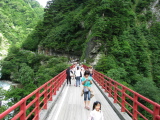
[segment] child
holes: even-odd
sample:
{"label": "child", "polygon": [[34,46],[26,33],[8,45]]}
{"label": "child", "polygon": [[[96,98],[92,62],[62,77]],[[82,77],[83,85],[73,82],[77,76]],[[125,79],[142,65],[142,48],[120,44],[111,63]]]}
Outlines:
{"label": "child", "polygon": [[93,103],[93,111],[90,112],[90,116],[89,116],[88,120],[104,120],[103,112],[101,110],[101,103],[98,101],[97,101]]}

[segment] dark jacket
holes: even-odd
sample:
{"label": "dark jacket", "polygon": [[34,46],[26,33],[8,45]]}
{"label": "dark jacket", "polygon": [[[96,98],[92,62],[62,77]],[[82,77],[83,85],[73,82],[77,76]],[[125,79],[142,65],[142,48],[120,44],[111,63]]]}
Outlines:
{"label": "dark jacket", "polygon": [[71,77],[70,74],[70,69],[69,67],[66,71],[67,76],[66,77],[66,78],[70,78]]}

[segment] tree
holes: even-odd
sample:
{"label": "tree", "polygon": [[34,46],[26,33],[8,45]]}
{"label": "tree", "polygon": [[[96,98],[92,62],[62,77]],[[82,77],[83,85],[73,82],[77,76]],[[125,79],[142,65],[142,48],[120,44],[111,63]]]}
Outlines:
{"label": "tree", "polygon": [[34,82],[34,73],[33,69],[29,67],[26,63],[25,63],[21,64],[20,68],[21,67],[19,71],[19,74],[17,80],[18,81],[21,83],[23,84],[21,85],[33,84]]}
{"label": "tree", "polygon": [[152,80],[147,78],[144,78],[139,81],[134,85],[134,89],[139,93],[148,98],[154,101],[159,103],[160,101],[160,97],[159,99],[160,93],[160,92],[158,88],[157,88],[155,84]]}

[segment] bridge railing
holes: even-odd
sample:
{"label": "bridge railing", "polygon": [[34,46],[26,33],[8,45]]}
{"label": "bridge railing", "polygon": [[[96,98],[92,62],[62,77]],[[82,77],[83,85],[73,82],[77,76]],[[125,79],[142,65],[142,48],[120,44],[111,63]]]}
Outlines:
{"label": "bridge railing", "polygon": [[[30,118],[31,119],[32,117],[32,120],[39,120],[39,114],[42,109],[47,109],[47,102],[52,100],[53,95],[56,95],[56,90],[57,92],[65,80],[66,78],[66,70],[65,70],[59,74],[44,84],[27,96],[19,101],[19,102],[14,105],[2,113],[0,115],[0,120],[4,119],[7,115],[14,111],[14,113],[16,113],[11,120],[26,120]],[[32,112],[29,112],[30,111]]]}
{"label": "bridge railing", "polygon": [[[133,120],[137,120],[141,118],[145,120],[160,120],[160,104],[157,103],[141,95],[134,91],[119,83],[101,73],[94,70],[94,74],[93,77],[98,83],[108,94],[108,96],[113,98],[114,99],[114,103],[118,103],[121,107],[121,112],[126,112],[131,116]],[[143,111],[141,110],[145,111],[145,114],[140,113],[140,110]],[[146,107],[146,104],[149,104],[147,105]],[[148,107],[147,107],[148,105],[150,106]],[[145,104],[143,104],[144,102]]]}

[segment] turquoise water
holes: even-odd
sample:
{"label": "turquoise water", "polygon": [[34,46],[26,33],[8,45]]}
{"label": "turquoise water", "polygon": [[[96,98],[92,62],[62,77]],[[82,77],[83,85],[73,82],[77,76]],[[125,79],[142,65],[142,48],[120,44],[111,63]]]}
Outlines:
{"label": "turquoise water", "polygon": [[[7,90],[5,91],[9,90],[12,83],[12,82],[7,81],[3,80],[4,81],[0,81],[0,87],[5,90]],[[7,105],[7,103],[11,100],[4,100],[5,96],[4,97],[1,93],[0,95],[1,105]],[[2,89],[2,91],[3,91],[3,90]]]}
{"label": "turquoise water", "polygon": [[12,82],[6,81],[0,81],[0,87],[1,87],[5,90],[9,90],[10,86],[11,86]]}

